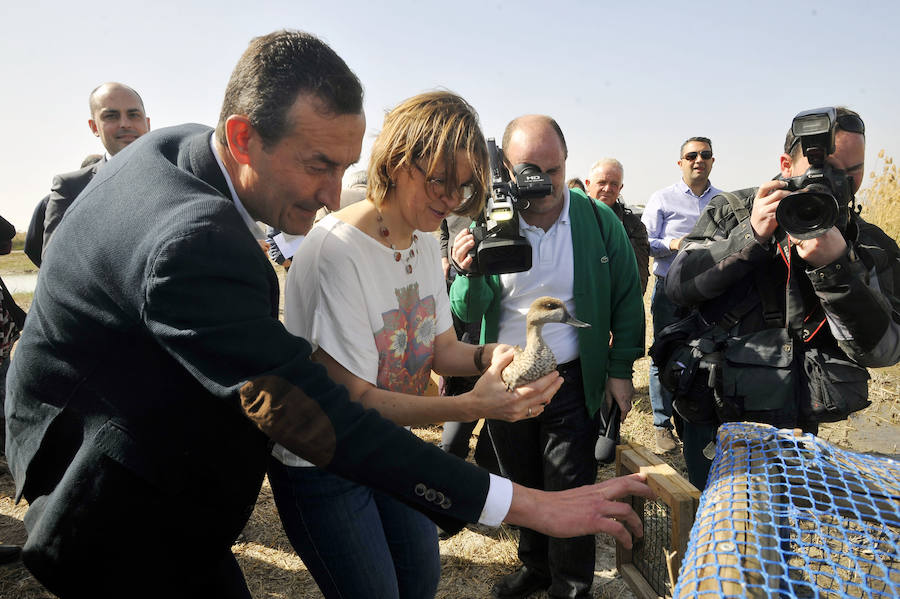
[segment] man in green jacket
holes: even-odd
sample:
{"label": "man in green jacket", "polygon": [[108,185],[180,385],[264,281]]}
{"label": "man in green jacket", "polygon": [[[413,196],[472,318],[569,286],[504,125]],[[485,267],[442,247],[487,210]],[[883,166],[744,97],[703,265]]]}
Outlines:
{"label": "man in green jacket", "polygon": [[[544,411],[534,418],[514,423],[489,421],[489,429],[504,473],[514,481],[546,490],[566,489],[593,483],[598,469],[593,450],[599,429],[597,412],[603,410],[604,397],[616,400],[624,418],[632,406],[632,363],[644,353],[644,318],[640,282],[635,257],[621,222],[607,206],[589,199],[580,189],[568,190],[565,183],[566,141],[557,123],[548,116],[528,115],[513,120],[505,130],[502,143],[508,169],[526,162],[537,166],[553,181],[550,195],[530,200],[520,212],[519,231],[532,245],[532,268],[526,272],[485,276],[474,274],[457,277],[451,289],[451,306],[459,318],[467,322],[482,321],[482,342],[500,342],[525,347],[525,316],[534,298],[550,295],[561,299],[573,316],[590,324],[590,328],[544,325],[543,336],[555,354],[565,383]],[[524,597],[548,587],[550,597],[589,597],[594,567],[594,537],[551,539],[525,527],[521,529],[518,553],[524,567],[500,580],[491,591],[495,597]],[[469,271],[473,263],[467,252],[474,246],[473,236],[467,230],[456,238],[452,256],[462,272]]]}

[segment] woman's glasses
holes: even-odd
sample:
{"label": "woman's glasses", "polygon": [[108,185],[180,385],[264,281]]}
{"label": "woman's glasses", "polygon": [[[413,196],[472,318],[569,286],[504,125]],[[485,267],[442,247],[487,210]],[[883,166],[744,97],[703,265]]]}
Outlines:
{"label": "woman's glasses", "polygon": [[472,198],[475,193],[475,185],[468,183],[459,186],[458,190],[454,193],[448,193],[446,187],[446,180],[433,177],[427,177],[425,170],[414,162],[413,165],[424,177],[429,192],[436,197],[441,197],[445,195],[459,201],[466,201]]}

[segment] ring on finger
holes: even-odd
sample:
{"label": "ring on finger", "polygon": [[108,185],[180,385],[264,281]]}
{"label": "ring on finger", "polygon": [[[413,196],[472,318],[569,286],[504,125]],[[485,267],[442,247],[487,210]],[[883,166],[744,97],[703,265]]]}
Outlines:
{"label": "ring on finger", "polygon": [[530,418],[532,415],[532,409],[533,408],[529,407],[527,413],[527,414]]}

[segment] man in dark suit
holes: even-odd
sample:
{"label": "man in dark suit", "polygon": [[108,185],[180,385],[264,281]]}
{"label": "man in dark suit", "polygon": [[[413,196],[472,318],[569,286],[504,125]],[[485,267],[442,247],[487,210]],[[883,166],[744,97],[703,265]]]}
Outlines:
{"label": "man in dark suit", "polygon": [[83,164],[81,169],[54,177],[45,211],[42,256],[67,209],[110,157],[115,155],[136,139],[150,130],[150,121],[146,114],[142,99],[135,90],[126,85],[115,82],[108,82],[99,86],[92,91],[89,97],[91,118],[87,121],[93,134],[100,139],[106,151],[106,155],[100,160],[87,165]]}
{"label": "man in dark suit", "polygon": [[46,209],[50,196],[49,194],[41,199],[36,205],[29,223],[26,233],[23,251],[28,257],[37,267],[41,267],[44,236],[44,230]]}
{"label": "man in dark suit", "polygon": [[[26,233],[23,251],[37,267],[41,267],[44,241],[46,209],[51,196],[48,194],[38,202],[35,208]],[[90,154],[81,162],[81,170],[105,158],[100,154]]]}
{"label": "man in dark suit", "polygon": [[[557,494],[520,487],[449,455],[347,398],[346,389],[328,380],[325,369],[310,360],[310,344],[288,333],[278,319],[278,277],[249,229],[256,219],[291,234],[306,233],[321,205],[337,208],[343,171],[358,160],[365,127],[361,84],[331,48],[307,33],[284,31],[254,39],[233,72],[216,130],[190,124],[151,132],[101,170],[70,210],[44,260],[42,278],[11,369],[7,450],[19,497],[31,502],[24,520],[29,533],[22,560],[38,579],[61,597],[250,597],[230,548],[254,508],[272,440],[332,472],[385,491],[429,515],[446,530],[458,530],[464,522],[498,523],[501,519],[563,537],[603,530],[631,544],[629,529],[639,535],[640,521],[627,505],[611,500],[629,493],[652,494],[640,477],[627,477]],[[561,381],[550,374],[522,392],[549,399]],[[513,355],[509,350],[491,365],[486,376],[497,377]]]}

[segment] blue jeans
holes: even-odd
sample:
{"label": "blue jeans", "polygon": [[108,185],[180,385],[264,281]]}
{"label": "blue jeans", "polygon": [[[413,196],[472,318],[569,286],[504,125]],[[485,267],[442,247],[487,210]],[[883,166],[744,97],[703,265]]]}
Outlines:
{"label": "blue jeans", "polygon": [[[599,428],[598,422],[589,416],[585,403],[580,363],[570,368],[563,365],[558,368],[566,381],[539,416],[513,423],[494,420],[488,420],[491,437],[497,452],[502,472],[514,482],[537,489],[553,491],[573,488],[595,482],[598,464],[593,455]],[[520,531],[518,557],[528,569],[552,581],[549,597],[570,597],[589,596],[595,564],[595,541],[592,535],[563,539],[552,538],[524,527]]]}
{"label": "blue jeans", "polygon": [[270,457],[268,476],[282,523],[289,540],[326,598],[353,598],[357,597],[421,599],[435,596],[440,576],[440,559],[436,525],[424,515],[382,493],[349,481],[315,467],[289,467]]}
{"label": "blue jeans", "polygon": [[[651,359],[649,373],[649,392],[653,416],[653,424],[657,427],[672,428],[671,418],[672,414],[672,394],[659,383],[657,366]],[[654,338],[662,329],[678,320],[676,314],[678,307],[665,295],[665,277],[657,277],[651,299],[651,308],[654,334]]]}

